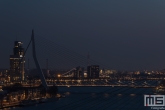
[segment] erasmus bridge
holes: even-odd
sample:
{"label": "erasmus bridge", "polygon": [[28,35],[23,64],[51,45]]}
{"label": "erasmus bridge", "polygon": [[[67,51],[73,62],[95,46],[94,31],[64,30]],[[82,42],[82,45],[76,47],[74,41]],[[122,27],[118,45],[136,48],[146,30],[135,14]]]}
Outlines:
{"label": "erasmus bridge", "polygon": [[[38,72],[36,73],[41,77],[38,79],[33,78],[33,86],[37,86],[41,84],[41,83],[47,90],[49,86],[57,85],[55,86],[68,86],[66,87],[75,86],[109,86],[113,87],[117,86],[132,87],[146,87],[153,88],[157,86],[160,80],[164,79],[163,78],[157,77],[158,78],[152,77],[147,78],[149,77],[142,78],[129,76],[129,78],[126,78],[121,76],[117,74],[114,74],[108,77],[90,78],[74,78],[74,74],[73,71],[76,70],[77,65],[86,66],[89,59],[86,58],[86,56],[83,56],[64,47],[59,45],[54,42],[50,41],[47,39],[40,36],[39,37],[35,37],[34,35],[34,31],[32,29],[32,35],[29,43],[26,49],[26,52],[28,49],[30,44],[32,43],[32,53],[34,62],[36,66]],[[47,58],[51,59],[52,64],[51,65],[59,67],[60,66],[61,66],[67,67],[72,68],[59,76],[61,77],[53,77],[45,78],[45,77],[42,70],[40,65],[44,65],[42,64],[46,63],[42,60]],[[90,60],[90,63],[102,65],[100,66],[105,67],[107,66],[101,64],[96,61]],[[30,80],[29,83],[23,84],[25,86],[30,86]],[[41,48],[40,49],[40,45],[43,45],[41,46],[46,48]],[[100,74],[100,76],[103,75],[104,74]],[[39,48],[37,48],[35,47],[39,47]],[[104,76],[106,75],[105,73]]]}
{"label": "erasmus bridge", "polygon": [[[86,67],[87,63],[87,58],[62,46],[59,45],[54,42],[40,36],[35,36],[32,29],[32,35],[29,43],[26,49],[25,54],[27,57],[27,50],[32,42],[32,55],[33,59],[37,72],[34,72],[33,75],[39,75],[39,78],[32,78],[27,80],[26,83],[23,83],[23,86],[28,88],[28,86],[33,87],[38,86],[42,84],[45,89],[47,90],[51,88],[51,86],[58,86],[58,88],[66,88],[68,94],[73,94],[71,95],[79,94],[78,97],[72,99],[68,96],[68,101],[65,103],[61,103],[61,101],[52,104],[56,106],[54,110],[90,110],[94,107],[98,109],[107,109],[111,108],[113,110],[117,110],[115,109],[121,110],[125,109],[130,110],[133,108],[137,110],[143,109],[143,104],[144,94],[154,94],[152,90],[153,88],[158,87],[159,82],[165,78],[159,75],[155,77],[134,77],[131,75],[126,77],[119,74],[113,74],[108,77],[101,77],[107,74],[100,74],[100,78],[89,78],[83,77],[75,78],[73,73],[76,69],[77,65],[82,67]],[[46,64],[44,60],[49,58],[51,62],[48,69],[56,67],[56,68],[65,67],[69,68],[67,71],[60,75],[55,77],[56,76],[46,77],[42,69]],[[90,60],[90,63],[99,65],[102,67],[106,68],[108,67],[96,61]],[[90,89],[98,90],[100,85],[101,87],[100,92],[96,92],[92,93],[92,99],[90,94]],[[68,89],[73,89],[78,90],[81,85],[83,89],[79,92],[74,91]],[[88,89],[84,89],[85,86],[90,86],[86,88]],[[49,66],[46,66],[47,71]]]}

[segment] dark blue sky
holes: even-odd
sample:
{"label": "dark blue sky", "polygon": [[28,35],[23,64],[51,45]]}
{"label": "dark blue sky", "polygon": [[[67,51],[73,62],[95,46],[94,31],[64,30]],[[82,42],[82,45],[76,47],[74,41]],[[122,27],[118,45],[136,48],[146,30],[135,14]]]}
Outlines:
{"label": "dark blue sky", "polygon": [[89,50],[91,58],[105,64],[111,69],[133,70],[144,69],[164,69],[165,67],[165,6],[164,8],[165,0],[27,0],[0,0],[0,49],[1,53],[0,62],[1,67],[9,67],[9,55],[12,54],[13,42],[16,38],[24,42],[24,46],[26,46],[28,41],[26,40],[30,39],[32,27],[35,31],[35,34],[44,37],[85,56]]}

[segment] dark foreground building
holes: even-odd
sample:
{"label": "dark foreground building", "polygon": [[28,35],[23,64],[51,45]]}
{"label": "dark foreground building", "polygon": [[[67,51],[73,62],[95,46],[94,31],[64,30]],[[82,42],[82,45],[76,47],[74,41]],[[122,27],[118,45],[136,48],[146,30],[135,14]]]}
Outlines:
{"label": "dark foreground building", "polygon": [[74,72],[74,77],[77,78],[81,78],[79,77],[83,78],[84,76],[84,68],[83,68],[79,66],[80,67],[76,67],[76,70],[72,71]]}
{"label": "dark foreground building", "polygon": [[92,66],[87,66],[87,74],[88,78],[99,78],[99,73],[100,69],[99,71],[99,65],[90,65]]}

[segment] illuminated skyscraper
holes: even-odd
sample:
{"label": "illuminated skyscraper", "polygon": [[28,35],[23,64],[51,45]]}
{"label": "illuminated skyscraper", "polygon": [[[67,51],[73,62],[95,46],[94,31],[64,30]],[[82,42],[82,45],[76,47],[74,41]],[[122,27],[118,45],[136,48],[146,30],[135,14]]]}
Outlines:
{"label": "illuminated skyscraper", "polygon": [[23,59],[24,52],[24,48],[22,48],[22,45],[23,43],[19,41],[16,41],[14,42],[13,55],[10,55],[10,72],[11,80],[15,80],[16,81],[20,80],[24,80],[24,74],[25,60],[25,56]]}

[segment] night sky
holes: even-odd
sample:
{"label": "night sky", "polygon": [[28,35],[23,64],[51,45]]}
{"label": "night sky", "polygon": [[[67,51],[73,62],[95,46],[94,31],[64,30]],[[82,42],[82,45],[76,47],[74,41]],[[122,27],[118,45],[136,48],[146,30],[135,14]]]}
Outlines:
{"label": "night sky", "polygon": [[[86,56],[88,51],[89,51],[91,59],[99,62],[105,65],[110,69],[129,70],[141,70],[146,69],[150,70],[165,69],[165,1],[163,0],[0,0],[0,60],[0,68],[9,68],[9,55],[12,54],[12,49],[14,44],[13,41],[17,39],[23,42],[25,47],[26,47],[31,36],[31,30],[34,29],[35,35],[44,37],[67,48],[84,56]],[[42,45],[39,46],[42,48]]]}

